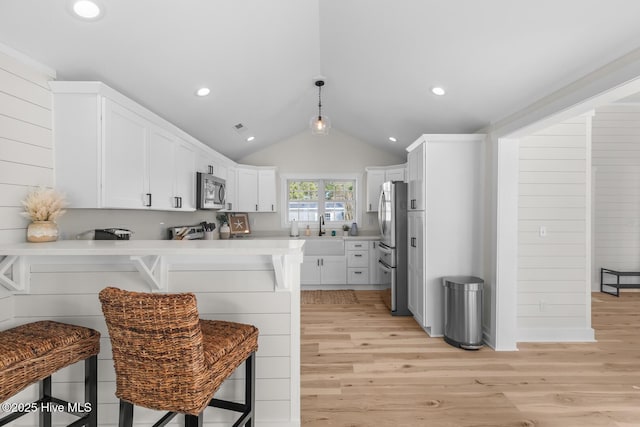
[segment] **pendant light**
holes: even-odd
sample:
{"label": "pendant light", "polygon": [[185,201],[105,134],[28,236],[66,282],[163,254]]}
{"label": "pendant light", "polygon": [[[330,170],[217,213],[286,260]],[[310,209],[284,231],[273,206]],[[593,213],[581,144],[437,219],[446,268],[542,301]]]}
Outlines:
{"label": "pendant light", "polygon": [[315,83],[316,87],[318,87],[318,115],[311,118],[310,122],[310,126],[312,134],[317,135],[327,135],[331,126],[330,120],[327,116],[323,116],[321,108],[322,108],[321,99],[321,90],[325,83],[324,80],[319,79]]}

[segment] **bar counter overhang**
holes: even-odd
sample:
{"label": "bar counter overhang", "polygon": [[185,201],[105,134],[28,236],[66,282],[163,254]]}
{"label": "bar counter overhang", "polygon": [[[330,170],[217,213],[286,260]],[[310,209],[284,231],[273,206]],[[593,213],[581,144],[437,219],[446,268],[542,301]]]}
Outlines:
{"label": "bar counter overhang", "polygon": [[[114,394],[115,381],[108,335],[97,297],[98,292],[106,286],[116,286],[130,290],[148,292],[192,292],[196,294],[201,317],[250,323],[260,328],[259,350],[257,354],[256,421],[261,426],[300,426],[300,265],[303,260],[303,240],[237,240],[162,241],[154,240],[106,241],[74,240],[45,243],[24,243],[0,245],[0,291],[11,294],[12,320],[7,327],[37,320],[50,319],[94,328],[102,333],[102,348],[99,358],[99,426],[117,425],[117,400]],[[218,392],[222,397],[241,400],[243,378],[232,378]],[[74,376],[65,369],[53,381],[68,382],[67,399],[81,399],[81,385],[70,381]],[[214,411],[205,416],[205,425],[225,425],[225,411]],[[150,421],[157,415],[149,410],[140,410],[136,415],[136,423]],[[11,400],[26,401],[37,391],[32,387]],[[26,418],[19,425],[35,425],[35,419]]]}

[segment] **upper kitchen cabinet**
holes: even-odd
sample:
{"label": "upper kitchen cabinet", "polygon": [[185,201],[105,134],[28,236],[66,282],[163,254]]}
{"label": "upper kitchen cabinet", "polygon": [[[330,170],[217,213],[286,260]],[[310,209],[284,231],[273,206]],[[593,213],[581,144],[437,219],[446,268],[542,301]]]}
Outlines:
{"label": "upper kitchen cabinet", "polygon": [[226,180],[228,179],[229,169],[226,165],[225,162],[220,159],[213,156],[208,153],[201,151],[198,156],[196,168],[198,173],[199,172],[210,174],[222,179]]}
{"label": "upper kitchen cabinet", "polygon": [[421,211],[425,209],[425,202],[426,160],[426,144],[418,140],[408,148],[408,165],[407,170],[408,180],[408,209],[411,210]]}
{"label": "upper kitchen cabinet", "polygon": [[386,181],[405,181],[406,175],[406,165],[392,165],[394,166],[378,167],[369,167],[365,168],[366,172],[366,212],[378,212],[378,200],[382,183]]}
{"label": "upper kitchen cabinet", "polygon": [[277,212],[276,187],[276,167],[255,167],[243,165],[238,165],[237,170],[237,187],[238,195],[237,199],[238,211],[247,212]]}
{"label": "upper kitchen cabinet", "polygon": [[122,95],[99,82],[50,82],[53,94],[56,186],[67,195],[71,208],[110,208],[176,210],[191,211],[195,210],[194,178],[195,174],[195,147],[180,137],[175,127]]}

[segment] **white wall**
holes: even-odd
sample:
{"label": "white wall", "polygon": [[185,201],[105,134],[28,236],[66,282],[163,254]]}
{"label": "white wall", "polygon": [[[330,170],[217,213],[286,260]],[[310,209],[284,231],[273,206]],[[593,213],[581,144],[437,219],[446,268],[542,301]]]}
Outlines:
{"label": "white wall", "polygon": [[[592,147],[594,186],[594,231],[593,236],[594,256],[592,280],[592,290],[599,290],[601,267],[625,271],[640,271],[640,105],[613,105],[597,109],[593,121],[593,143]],[[621,278],[622,282],[638,283],[638,278]]]}
{"label": "white wall", "polygon": [[[240,159],[237,163],[261,166],[278,166],[278,174],[291,173],[354,173],[363,174],[358,194],[360,209],[364,208],[366,195],[365,166],[385,166],[406,163],[406,156],[398,157],[385,151],[380,150],[333,128],[330,134],[325,136],[315,136],[306,131]],[[269,213],[253,214],[254,222],[252,230],[281,230],[280,211],[273,214]],[[363,213],[363,224],[358,224],[361,231],[377,229],[377,214],[371,214]],[[278,200],[280,203],[280,185],[278,185]],[[279,211],[283,208],[279,205]]]}
{"label": "white wall", "polygon": [[[518,341],[559,341],[594,339],[591,327],[590,279],[588,274],[590,263],[590,141],[591,116],[582,116],[551,127],[520,139],[519,156],[518,257]],[[541,235],[541,227],[546,228],[546,236]]]}
{"label": "white wall", "polygon": [[[0,241],[7,243],[25,241],[28,220],[19,215],[22,210],[20,202],[29,190],[29,186],[52,185],[53,175],[52,137],[51,132],[51,98],[47,82],[53,78],[53,73],[15,58],[17,54],[0,45]],[[13,320],[13,298],[4,288],[0,287],[0,329]]]}

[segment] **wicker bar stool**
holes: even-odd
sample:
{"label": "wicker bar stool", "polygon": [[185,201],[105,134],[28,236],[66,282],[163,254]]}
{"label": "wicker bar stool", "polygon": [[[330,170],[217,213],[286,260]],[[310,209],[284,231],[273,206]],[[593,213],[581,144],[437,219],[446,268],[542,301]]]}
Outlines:
{"label": "wicker bar stool", "polygon": [[[39,427],[50,427],[52,422],[52,412],[63,411],[80,417],[68,426],[84,426],[97,427],[97,357],[100,347],[100,333],[92,329],[53,321],[37,321],[0,332],[0,401],[3,402],[30,385],[39,381],[39,399],[35,402],[4,405],[10,414],[0,419],[0,426],[5,425],[30,412],[39,411]],[[85,402],[69,402],[52,396],[51,375],[60,369],[83,360],[85,361]]]}
{"label": "wicker bar stool", "polygon": [[[163,426],[180,413],[185,414],[185,427],[202,426],[204,410],[208,405],[243,413],[232,426],[252,426],[254,416],[255,394],[255,353],[257,349],[258,330],[255,326],[223,321],[200,320],[195,295],[190,293],[170,294],[158,294],[131,292],[109,287],[102,290],[99,295],[111,339],[116,378],[116,395],[120,400],[119,427],[132,426],[134,405],[168,412],[153,427]],[[246,360],[245,404],[212,398],[214,394],[223,382]]]}

